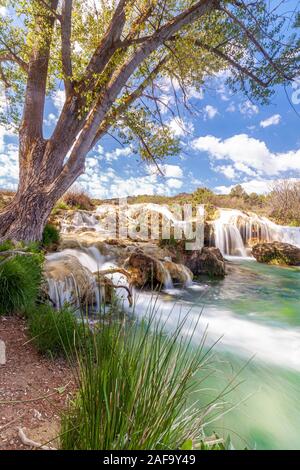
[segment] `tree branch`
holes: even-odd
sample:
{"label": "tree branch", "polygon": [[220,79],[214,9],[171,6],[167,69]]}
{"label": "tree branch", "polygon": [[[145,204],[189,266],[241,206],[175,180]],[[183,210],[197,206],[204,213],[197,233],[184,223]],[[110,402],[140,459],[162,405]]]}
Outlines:
{"label": "tree branch", "polygon": [[248,39],[254,44],[258,51],[262,52],[261,53],[265,58],[268,62],[278,74],[281,77],[289,81],[290,81],[294,78],[290,77],[284,73],[284,70],[276,64],[272,58],[255,37],[250,31],[244,24],[244,23],[237,18],[231,11],[224,7],[220,7],[219,9],[228,15],[244,32]]}
{"label": "tree branch", "polygon": [[152,80],[156,77],[168,60],[168,56],[165,56],[139,85],[135,90],[124,99],[124,102],[117,107],[113,109],[111,113],[105,118],[101,124],[91,145],[90,150],[94,147],[99,140],[108,130],[111,126],[113,122],[117,120],[139,97],[141,97],[146,88],[148,87]]}
{"label": "tree branch", "polygon": [[246,67],[243,66],[237,62],[228,55],[222,51],[215,47],[206,44],[199,40],[195,40],[195,45],[200,47],[216,55],[220,58],[227,62],[231,65],[236,69],[250,78],[264,88],[268,87],[270,81],[265,82],[262,80]]}
{"label": "tree branch", "polygon": [[93,109],[89,115],[73,149],[69,159],[66,165],[79,164],[89,150],[100,126],[108,111],[125,85],[130,77],[146,58],[169,38],[186,25],[194,22],[214,9],[218,2],[207,0],[201,0],[180,14],[176,16],[156,32],[143,44],[133,54],[123,65],[117,75],[113,76],[104,93],[100,96]]}
{"label": "tree branch", "polygon": [[63,0],[62,4],[61,27],[62,56],[62,64],[66,94],[68,97],[73,88],[72,83],[72,71],[71,48],[72,14],[72,0]]}
{"label": "tree branch", "polygon": [[125,8],[129,0],[120,0],[114,13],[108,29],[101,42],[95,51],[87,67],[85,75],[82,81],[82,84],[84,88],[91,86],[90,81],[94,74],[100,74],[103,70],[117,49],[117,44],[120,39],[126,21]]}
{"label": "tree branch", "polygon": [[[27,73],[28,71],[28,64],[11,50],[8,50],[8,52],[4,51],[1,51],[0,54],[0,62],[5,62],[5,61],[9,62],[13,62],[20,66],[21,69]],[[1,43],[3,43],[7,50],[7,45],[4,44],[2,40],[0,40]]]}
{"label": "tree branch", "polygon": [[[35,43],[33,44],[28,67],[28,75],[23,116],[20,133],[21,154],[26,155],[32,141],[38,140],[43,138],[42,129],[44,108],[48,71],[49,58],[52,35],[55,17],[41,18],[36,11],[36,34]],[[51,0],[50,5],[51,9],[56,11],[58,4],[58,0]]]}

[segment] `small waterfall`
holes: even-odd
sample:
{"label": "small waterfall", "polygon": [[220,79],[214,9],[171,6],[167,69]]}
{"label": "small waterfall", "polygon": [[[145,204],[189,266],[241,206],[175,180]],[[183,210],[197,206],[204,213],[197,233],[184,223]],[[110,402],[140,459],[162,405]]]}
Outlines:
{"label": "small waterfall", "polygon": [[184,265],[179,265],[181,266],[181,270],[184,275],[186,279],[184,283],[184,286],[187,287],[191,286],[193,284],[193,280],[189,269]]}
{"label": "small waterfall", "polygon": [[[83,299],[89,307],[99,311],[101,302],[101,293],[93,272],[97,270],[98,263],[93,258],[89,251],[93,252],[93,249],[87,248],[83,251],[76,249],[67,249],[60,252],[49,254],[46,258],[46,270],[45,275],[48,286],[48,294],[54,306],[59,309],[65,304],[70,304],[79,309]],[[98,261],[101,256],[99,252]]]}
{"label": "small waterfall", "polygon": [[169,289],[173,288],[173,283],[169,270],[164,266],[163,262],[159,261],[158,261],[161,271],[163,275],[163,284],[165,289]]}
{"label": "small waterfall", "polygon": [[277,225],[265,217],[259,216],[253,213],[246,213],[238,210],[224,209],[219,209],[220,217],[213,222],[215,242],[215,246],[219,248],[223,255],[229,255],[246,257],[249,253],[252,246],[256,243],[278,241],[292,244],[300,247],[300,227],[290,227]]}
{"label": "small waterfall", "polygon": [[242,236],[237,224],[237,219],[240,213],[239,211],[220,210],[220,215],[219,219],[215,220],[213,224],[214,226],[215,245],[217,246],[224,255],[232,255],[246,257],[247,253]]}
{"label": "small waterfall", "polygon": [[[87,248],[75,249],[66,249],[59,252],[48,255],[47,262],[54,262],[54,267],[59,265],[59,262],[76,258],[85,270],[84,273],[86,277],[83,281],[90,299],[94,306],[95,311],[99,313],[102,300],[101,297],[101,290],[94,275],[98,271],[103,271],[119,267],[114,263],[108,261],[95,246]],[[60,308],[66,303],[74,305],[78,308],[80,307],[80,298],[82,294],[76,275],[70,272],[66,273],[62,270],[60,274],[58,267],[58,275],[54,276],[50,274],[45,276],[48,284],[48,290],[49,296],[56,308]],[[118,272],[104,275],[116,286],[125,286],[115,290],[117,296],[124,306],[128,302],[128,293],[129,285],[127,277]]]}

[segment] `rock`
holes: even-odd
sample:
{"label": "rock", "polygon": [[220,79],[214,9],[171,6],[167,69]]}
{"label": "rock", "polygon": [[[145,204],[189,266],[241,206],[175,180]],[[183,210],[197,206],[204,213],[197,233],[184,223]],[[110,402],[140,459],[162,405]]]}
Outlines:
{"label": "rock", "polygon": [[133,285],[140,288],[145,287],[155,287],[159,285],[168,285],[171,280],[170,275],[168,271],[165,267],[162,261],[150,256],[145,254],[142,250],[138,249],[130,255],[128,259],[125,262],[124,267],[130,272],[132,280]]}
{"label": "rock", "polygon": [[199,275],[206,274],[210,276],[217,277],[224,277],[226,273],[225,266],[225,261],[219,249],[214,247],[204,247],[200,250],[190,251],[185,251],[182,255],[184,265],[188,267],[195,276]]}
{"label": "rock", "polygon": [[171,278],[174,283],[178,283],[184,285],[186,285],[190,283],[193,279],[193,273],[190,271],[191,270],[182,264],[178,264],[168,260],[163,262],[164,266],[169,271]]}
{"label": "rock", "polygon": [[57,253],[57,255],[52,255],[47,259],[46,259],[44,267],[45,277],[47,281],[48,295],[56,307],[60,307],[66,302],[74,304],[89,305],[93,304],[95,301],[95,295],[96,281],[93,274],[79,262],[76,257],[68,254]]}
{"label": "rock", "polygon": [[0,340],[0,365],[5,365],[6,363],[6,347],[4,341]]}
{"label": "rock", "polygon": [[256,260],[261,263],[298,266],[300,265],[300,248],[293,245],[287,243],[277,242],[271,242],[269,243],[262,243],[255,245],[252,249],[252,253]]}
{"label": "rock", "polygon": [[155,287],[159,285],[163,285],[167,286],[172,284],[172,282],[178,283],[185,285],[192,281],[193,275],[191,271],[184,265],[172,262],[169,258],[161,260],[153,256],[151,256],[140,249],[138,249],[130,255],[126,261],[124,266],[130,273],[133,284],[137,287]]}

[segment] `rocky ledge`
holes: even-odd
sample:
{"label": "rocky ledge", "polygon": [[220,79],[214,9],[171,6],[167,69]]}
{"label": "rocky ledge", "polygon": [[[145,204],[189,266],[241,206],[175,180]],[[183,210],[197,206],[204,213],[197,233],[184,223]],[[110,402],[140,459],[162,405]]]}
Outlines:
{"label": "rocky ledge", "polygon": [[252,253],[256,260],[261,263],[273,264],[295,266],[300,266],[300,248],[290,244],[281,242],[271,242],[269,243],[263,243],[255,245],[252,249]]}

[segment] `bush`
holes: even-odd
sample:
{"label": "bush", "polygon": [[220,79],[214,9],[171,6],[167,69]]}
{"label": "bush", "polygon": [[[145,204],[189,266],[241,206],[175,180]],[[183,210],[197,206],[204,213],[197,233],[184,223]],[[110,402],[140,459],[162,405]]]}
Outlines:
{"label": "bush", "polygon": [[14,248],[14,245],[12,241],[10,240],[5,240],[4,242],[0,244],[0,252],[11,250],[15,249]]}
{"label": "bush", "polygon": [[50,224],[46,224],[46,225],[43,232],[42,241],[42,246],[46,248],[49,248],[58,244],[60,239],[60,236],[59,231],[54,225]]}
{"label": "bush", "polygon": [[28,315],[28,322],[29,332],[32,339],[39,352],[49,355],[53,357],[62,356],[70,357],[74,351],[76,343],[83,332],[83,326],[78,323],[74,313],[70,308],[66,307],[58,311],[53,309],[50,305],[39,305],[32,309]]}
{"label": "bush", "polygon": [[121,321],[109,321],[107,316],[101,323],[92,343],[91,351],[87,355],[85,347],[78,355],[78,377],[79,389],[78,394],[62,417],[61,444],[62,449],[83,450],[178,449],[188,441],[201,442],[203,435],[203,417],[207,411],[197,403],[194,392],[199,390],[200,377],[197,373],[204,367],[205,355],[202,351],[203,342],[194,350],[190,351],[190,340],[182,337],[183,323],[171,337],[164,334],[161,327],[150,319],[141,325],[125,319]]}
{"label": "bush", "polygon": [[67,192],[63,198],[63,202],[69,207],[82,210],[93,210],[94,206],[91,199],[90,198],[84,191],[80,190],[71,190]]}
{"label": "bush", "polygon": [[4,259],[0,258],[0,315],[3,314],[7,315],[15,313],[23,313],[35,303],[39,293],[42,276],[42,257],[38,254],[28,255],[18,255],[8,259]]}

